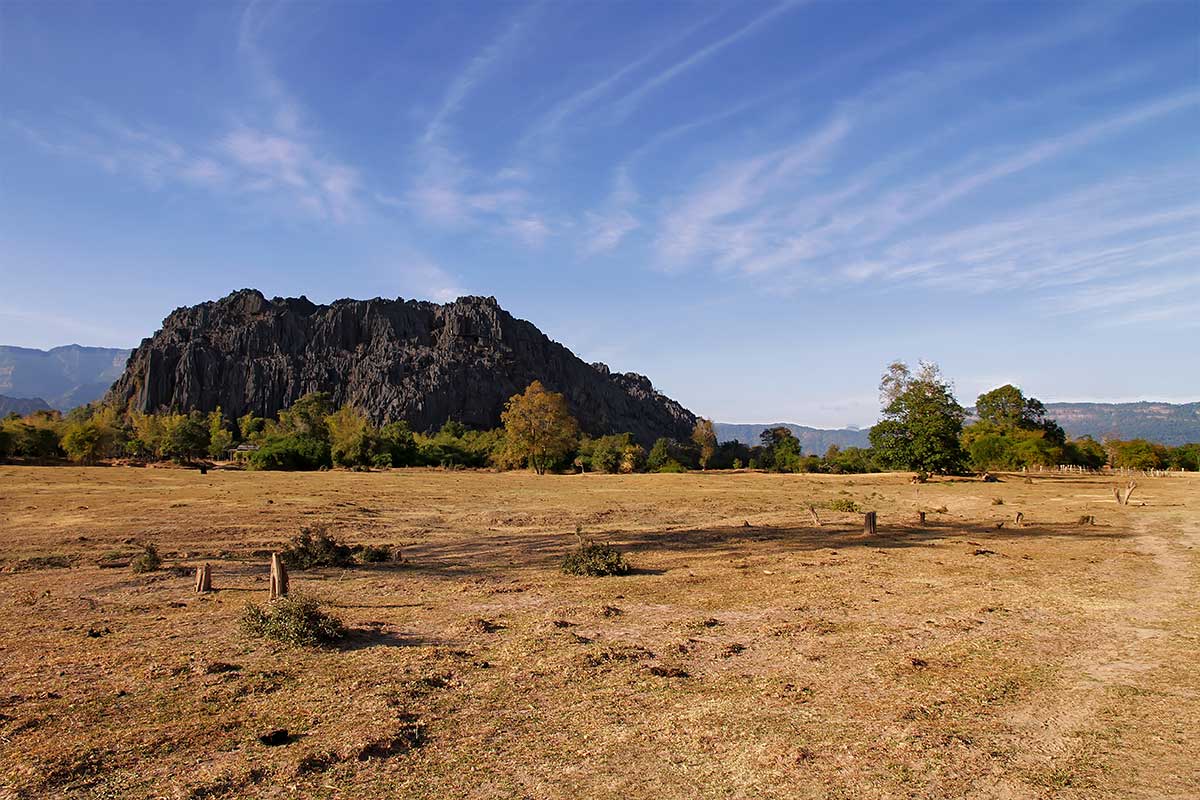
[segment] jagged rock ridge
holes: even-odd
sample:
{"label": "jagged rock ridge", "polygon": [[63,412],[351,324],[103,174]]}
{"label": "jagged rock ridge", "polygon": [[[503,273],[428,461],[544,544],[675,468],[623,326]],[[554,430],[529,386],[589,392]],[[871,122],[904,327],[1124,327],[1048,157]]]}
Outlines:
{"label": "jagged rock ridge", "polygon": [[271,417],[308,392],[327,391],[336,404],[352,404],[378,423],[405,419],[417,430],[433,430],[452,418],[472,427],[497,427],[505,401],[536,379],[564,395],[583,430],[594,435],[629,431],[645,444],[660,436],[687,438],[696,417],[678,403],[657,392],[644,375],[611,373],[604,364],[588,365],[526,321],[511,317],[493,298],[463,297],[446,305],[410,300],[340,300],[320,306],[302,297],[266,299],[260,292],[246,289],[218,300],[176,310],[164,320],[163,328],[136,349],[106,399],[145,412],[167,409],[211,411],[219,406],[228,415],[254,414]]}

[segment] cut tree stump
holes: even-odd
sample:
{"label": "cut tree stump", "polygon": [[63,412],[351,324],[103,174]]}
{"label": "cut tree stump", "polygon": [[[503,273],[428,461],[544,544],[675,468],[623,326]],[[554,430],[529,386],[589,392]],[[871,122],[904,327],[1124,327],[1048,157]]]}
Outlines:
{"label": "cut tree stump", "polygon": [[926,512],[921,510],[918,514],[918,518],[919,524],[924,525],[926,522]]}
{"label": "cut tree stump", "polygon": [[1014,519],[1014,527],[1022,527],[1024,517],[1023,512],[1016,512]]}
{"label": "cut tree stump", "polygon": [[876,535],[876,521],[877,512],[872,511],[864,513],[864,533],[871,535]]}
{"label": "cut tree stump", "polygon": [[286,567],[279,553],[272,553],[271,558],[270,591],[270,600],[274,600],[288,595],[288,576]]}
{"label": "cut tree stump", "polygon": [[211,578],[211,567],[209,563],[206,563],[201,566],[197,566],[195,578],[195,593],[206,593],[212,591]]}
{"label": "cut tree stump", "polygon": [[813,524],[816,526],[821,526],[821,521],[816,510],[812,505],[808,508]]}

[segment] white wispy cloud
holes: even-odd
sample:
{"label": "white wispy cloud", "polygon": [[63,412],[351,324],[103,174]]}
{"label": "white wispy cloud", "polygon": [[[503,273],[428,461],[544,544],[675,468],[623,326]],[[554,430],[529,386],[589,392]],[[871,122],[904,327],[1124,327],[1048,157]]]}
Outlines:
{"label": "white wispy cloud", "polygon": [[428,144],[439,142],[445,133],[445,128],[450,118],[459,110],[466,99],[486,77],[496,64],[510,57],[525,34],[533,18],[540,10],[540,4],[530,4],[509,21],[500,35],[469,61],[464,69],[450,82],[439,106],[427,124],[423,139]]}
{"label": "white wispy cloud", "polygon": [[772,20],[809,0],[785,0],[731,33],[707,45],[658,73],[629,92],[613,105],[617,118],[627,117],[645,97],[687,71],[696,67],[720,52],[761,29]]}
{"label": "white wispy cloud", "polygon": [[667,37],[638,57],[615,70],[600,80],[558,102],[539,117],[522,136],[517,149],[524,148],[535,142],[544,141],[557,132],[566,120],[600,100],[616,86],[683,42],[715,19],[717,15],[704,17],[685,27],[674,35]]}
{"label": "white wispy cloud", "polygon": [[723,219],[750,211],[784,184],[790,184],[797,174],[819,170],[851,129],[851,122],[845,114],[839,113],[797,142],[765,154],[740,160],[723,167],[700,188],[688,196],[661,220],[655,246],[660,256],[668,266],[681,266],[699,253],[708,253],[724,264],[740,260],[760,248],[757,241],[765,225],[751,221],[734,231],[720,224]]}

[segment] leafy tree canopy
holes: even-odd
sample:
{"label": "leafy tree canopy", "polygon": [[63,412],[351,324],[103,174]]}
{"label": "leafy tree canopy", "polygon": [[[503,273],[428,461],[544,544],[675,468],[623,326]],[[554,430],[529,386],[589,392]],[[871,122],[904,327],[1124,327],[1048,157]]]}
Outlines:
{"label": "leafy tree canopy", "polygon": [[873,427],[870,433],[870,441],[881,464],[887,468],[925,471],[943,474],[959,472],[966,462],[960,441],[965,411],[954,398],[951,384],[943,379],[936,365],[922,361],[919,372],[915,377],[905,363],[897,361],[890,365],[881,382],[882,420]]}
{"label": "leafy tree canopy", "polygon": [[508,444],[514,454],[527,461],[539,476],[567,455],[576,445],[578,425],[569,412],[563,394],[547,391],[540,381],[533,381],[524,392],[509,399],[501,415]]}

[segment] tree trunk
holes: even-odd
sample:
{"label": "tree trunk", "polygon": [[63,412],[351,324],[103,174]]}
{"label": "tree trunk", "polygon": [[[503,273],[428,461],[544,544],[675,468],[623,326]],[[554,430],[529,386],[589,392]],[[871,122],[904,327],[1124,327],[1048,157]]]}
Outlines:
{"label": "tree trunk", "polygon": [[871,535],[876,535],[876,512],[874,511],[864,513],[864,533]]}
{"label": "tree trunk", "polygon": [[270,600],[274,600],[288,595],[288,576],[286,567],[279,553],[272,553],[271,560],[270,589]]}

